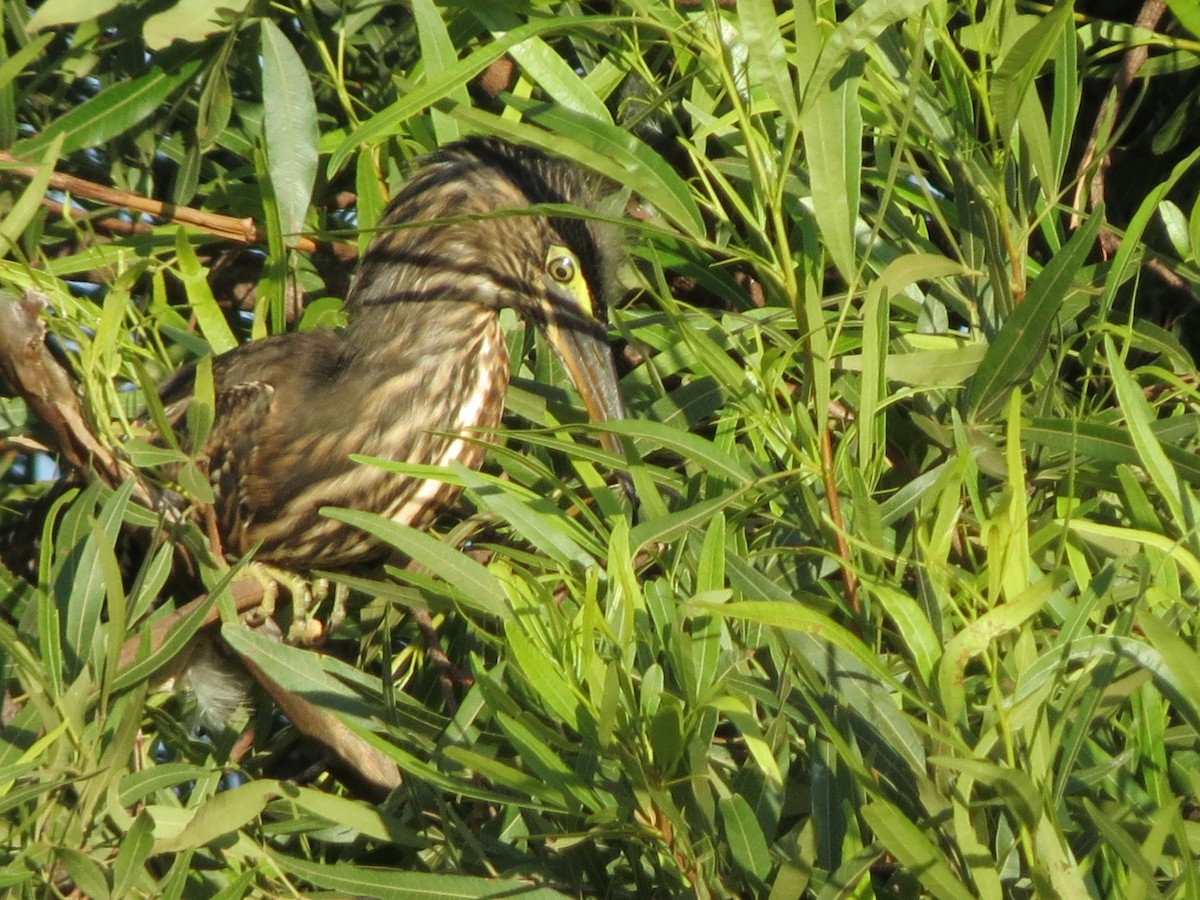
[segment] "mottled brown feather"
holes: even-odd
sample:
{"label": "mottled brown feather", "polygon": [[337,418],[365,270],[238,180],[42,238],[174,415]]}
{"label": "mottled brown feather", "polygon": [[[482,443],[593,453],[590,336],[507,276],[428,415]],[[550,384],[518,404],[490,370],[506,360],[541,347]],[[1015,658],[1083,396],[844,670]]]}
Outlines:
{"label": "mottled brown feather", "polygon": [[[497,140],[473,139],[439,151],[426,161],[391,204],[353,282],[345,305],[350,320],[343,332],[321,331],[283,335],[242,346],[213,360],[217,418],[204,451],[213,481],[217,519],[226,553],[239,556],[261,542],[258,560],[292,568],[333,568],[371,559],[382,548],[358,531],[319,514],[324,505],[372,510],[418,528],[454,497],[454,489],[356,464],[351,453],[419,463],[479,465],[483,450],[467,436],[499,425],[510,366],[497,312],[507,306],[538,322],[546,309],[543,267],[550,244],[565,244],[577,253],[602,318],[602,260],[591,227],[580,218],[512,215],[460,220],[547,203],[588,205],[589,195],[573,166]],[[161,399],[182,409],[192,390],[192,377],[185,371],[163,386]],[[430,226],[433,219],[460,219]]]}

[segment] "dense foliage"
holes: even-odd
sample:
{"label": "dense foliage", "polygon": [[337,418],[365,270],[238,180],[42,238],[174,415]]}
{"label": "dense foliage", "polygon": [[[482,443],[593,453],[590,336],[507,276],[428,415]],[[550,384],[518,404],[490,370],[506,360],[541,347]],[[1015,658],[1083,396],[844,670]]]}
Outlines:
{"label": "dense foliage", "polygon": [[[172,547],[131,554],[121,524],[155,525],[132,490],[98,477],[55,488],[56,441],[13,385],[0,398],[3,530],[32,549],[29,566],[0,571],[0,658],[6,691],[0,740],[0,886],[14,896],[275,896],[326,890],[361,896],[456,895],[1087,897],[1200,896],[1200,616],[1200,402],[1189,330],[1200,281],[1199,18],[1194,4],[937,0],[437,3],[52,0],[4,6],[0,146],[27,166],[0,180],[0,280],[10,295],[41,292],[52,346],[74,376],[89,430],[153,482],[163,464],[202,499],[186,448],[154,447],[137,421],[156,382],[185,362],[263,334],[335,322],[353,261],[412,159],[467,132],[495,133],[569,157],[608,183],[629,260],[614,325],[628,407],[626,460],[599,451],[563,375],[531,334],[515,331],[510,427],[482,473],[446,472],[467,485],[462,514],[421,535],[347,511],[416,563],[351,578],[350,614],[322,653],[272,642],[235,624],[219,567],[199,573],[227,618],[220,634],[278,685],[345,727],[403,773],[401,786],[376,803],[329,774],[295,782],[295,728],[262,704],[256,745],[232,765],[229,734],[205,739],[158,677],[201,621],[182,618],[157,650],[136,640],[195,594],[172,568]],[[167,203],[158,217],[105,204],[50,179],[51,170]],[[183,206],[258,223],[251,244],[180,215]],[[636,512],[607,481],[627,468],[642,502]]]}

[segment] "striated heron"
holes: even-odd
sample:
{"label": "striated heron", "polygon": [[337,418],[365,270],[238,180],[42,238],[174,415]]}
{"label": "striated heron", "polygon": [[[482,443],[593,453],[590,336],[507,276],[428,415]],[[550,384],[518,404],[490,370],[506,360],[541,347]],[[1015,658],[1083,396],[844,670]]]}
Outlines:
{"label": "striated heron", "polygon": [[[217,528],[226,553],[240,556],[259,544],[256,560],[290,570],[343,567],[381,556],[382,548],[362,531],[319,514],[325,505],[369,510],[416,528],[427,524],[455,497],[456,489],[439,481],[403,476],[351,461],[351,453],[444,467],[455,462],[476,468],[485,452],[475,438],[500,424],[511,367],[498,314],[506,306],[537,325],[559,356],[593,420],[621,418],[624,413],[606,332],[601,248],[592,222],[527,209],[538,204],[590,205],[590,195],[575,165],[497,139],[475,138],[450,145],[430,155],[389,205],[348,293],[346,329],[291,333],[247,344],[213,359],[216,417],[204,450],[214,491]],[[186,369],[164,385],[160,394],[173,418],[180,416],[193,390],[193,375]]]}

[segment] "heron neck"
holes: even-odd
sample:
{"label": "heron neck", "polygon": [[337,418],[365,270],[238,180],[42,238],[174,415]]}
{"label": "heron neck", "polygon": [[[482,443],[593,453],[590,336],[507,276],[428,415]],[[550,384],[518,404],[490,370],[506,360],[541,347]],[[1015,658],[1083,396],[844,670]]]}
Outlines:
{"label": "heron neck", "polygon": [[414,428],[451,431],[498,426],[503,404],[501,399],[508,383],[509,367],[507,348],[496,310],[467,300],[425,300],[397,303],[389,307],[357,311],[345,334],[343,366],[337,376],[343,385],[351,385],[360,396],[372,397],[372,408],[361,410],[361,414],[386,422],[402,420]]}
{"label": "heron neck", "polygon": [[350,310],[350,320],[344,333],[344,341],[351,367],[382,367],[394,372],[423,359],[454,357],[470,358],[465,349],[476,342],[484,331],[498,329],[497,311],[481,304],[456,300],[423,299],[418,301],[398,301],[393,303]]}

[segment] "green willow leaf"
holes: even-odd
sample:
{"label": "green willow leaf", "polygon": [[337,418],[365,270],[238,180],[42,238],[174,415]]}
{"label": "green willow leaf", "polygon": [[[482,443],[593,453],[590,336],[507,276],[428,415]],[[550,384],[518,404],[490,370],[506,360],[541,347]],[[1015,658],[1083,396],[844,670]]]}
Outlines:
{"label": "green willow leaf", "polygon": [[963,696],[962,687],[965,671],[969,662],[980,655],[1000,637],[1016,629],[1043,608],[1063,582],[1063,576],[1052,572],[1034,583],[1018,596],[993,608],[965,626],[947,644],[939,666],[938,683],[947,719],[955,722],[963,710]]}
{"label": "green willow leaf", "polygon": [[25,27],[30,31],[83,22],[96,18],[120,5],[121,0],[48,0],[39,6]]}
{"label": "green willow leaf", "polygon": [[[594,566],[602,549],[570,519],[557,510],[547,511],[535,508],[528,501],[497,480],[455,464],[451,471],[460,478],[480,504],[509,523],[517,535],[563,566],[578,565],[586,569]],[[592,543],[595,556],[577,542],[576,538]]]}
{"label": "green willow leaf", "polygon": [[219,838],[230,835],[254,821],[263,811],[270,800],[285,793],[284,785],[277,781],[266,779],[249,782],[217,793],[203,802],[180,831],[169,837],[160,837],[155,843],[154,854],[174,853],[199,847]]}
{"label": "green willow leaf", "polygon": [[173,5],[147,18],[143,26],[143,34],[147,47],[152,50],[162,50],[177,40],[189,43],[201,42],[210,35],[230,28],[227,20],[244,12],[251,0],[178,0]]}
{"label": "green willow leaf", "polygon": [[[39,56],[45,48],[53,39],[53,35],[48,34],[39,36],[31,41],[0,63],[0,87],[8,86],[33,61]],[[42,6],[43,10],[51,4],[47,3]]]}
{"label": "green willow leaf", "polygon": [[[1114,463],[1139,464],[1140,458],[1129,430],[1117,426],[1070,420],[1038,418],[1022,429],[1022,442],[1044,447],[1054,451],[1071,454],[1079,465],[1099,461]],[[1168,438],[1163,434],[1173,423],[1172,419],[1152,424],[1151,430],[1158,439],[1159,447],[1169,460],[1178,475],[1193,484],[1200,484],[1200,455],[1166,442]]]}
{"label": "green willow leaf", "polygon": [[139,883],[142,869],[153,848],[153,839],[154,822],[149,812],[143,808],[139,812],[134,822],[122,839],[116,857],[112,865],[113,897],[136,896],[135,886]]}
{"label": "green willow leaf", "polygon": [[279,211],[280,226],[286,238],[295,238],[302,233],[316,175],[318,159],[318,130],[316,106],[307,68],[289,40],[270,19],[261,20],[263,131],[268,153],[272,188]]}
{"label": "green willow leaf", "polygon": [[338,863],[332,864],[315,862],[311,859],[270,853],[283,870],[313,884],[335,892],[380,900],[413,900],[418,897],[442,900],[465,900],[469,898],[519,898],[523,900],[567,900],[565,895],[544,887],[537,888],[527,881],[508,878],[488,878],[414,871],[398,871],[394,866],[372,867]]}
{"label": "green willow leaf", "polygon": [[866,0],[839,24],[823,46],[805,90],[804,101],[805,112],[814,95],[812,89],[821,89],[834,80],[852,57],[865,52],[874,46],[885,29],[908,18],[916,18],[933,0]]}
{"label": "green willow leaf", "polygon": [[752,476],[739,461],[723,451],[710,441],[684,430],[648,420],[627,419],[607,422],[604,430],[645,442],[648,447],[672,450],[709,473],[722,475],[735,485],[741,486],[751,481]]}
{"label": "green willow leaf", "polygon": [[[1121,411],[1139,462],[1170,511],[1172,520],[1180,526],[1195,521],[1192,496],[1179,481],[1161,443],[1151,427],[1155,414],[1145,397],[1140,386],[1125,369],[1123,361],[1110,336],[1106,335],[1104,339],[1105,354]],[[1194,534],[1187,542],[1195,552]]]}
{"label": "green willow leaf", "polygon": [[423,532],[374,513],[333,507],[323,507],[320,511],[322,515],[359,528],[401,551],[404,555],[426,567],[449,585],[466,606],[500,619],[508,619],[511,613],[505,601],[503,588],[490,571],[460,551]]}
{"label": "green willow leaf", "polygon": [[878,797],[863,807],[860,812],[866,824],[920,885],[938,900],[972,900],[976,895],[954,875],[942,851],[924,832],[895,806]]}
{"label": "green willow leaf", "polygon": [[563,16],[531,21],[506,33],[503,37],[486,44],[377,114],[352,132],[331,156],[327,172],[331,176],[344,165],[356,148],[364,144],[374,144],[401,130],[402,124],[411,117],[453,95],[458,88],[477,76],[498,59],[529,38],[559,32],[566,33],[578,27],[590,27],[627,22],[624,16]]}
{"label": "green willow leaf", "polygon": [[184,230],[180,228],[176,233],[175,247],[177,256],[178,274],[185,287],[189,304],[203,335],[215,355],[233,349],[238,343],[214,295],[208,280],[208,272],[202,265]]}
{"label": "green willow leaf", "polygon": [[1143,610],[1138,613],[1138,622],[1152,647],[1158,653],[1161,663],[1157,673],[1161,685],[1182,717],[1188,721],[1194,731],[1200,731],[1200,658],[1193,647],[1180,637],[1174,625],[1170,625],[1148,611]]}
{"label": "green willow leaf", "polygon": [[1173,14],[1186,29],[1196,38],[1200,38],[1200,7],[1192,0],[1166,0],[1167,5]]}
{"label": "green willow leaf", "polygon": [[771,857],[763,831],[748,802],[739,795],[735,794],[721,799],[718,804],[727,843],[734,862],[744,871],[757,879],[764,879],[770,871]]}
{"label": "green willow leaf", "polygon": [[516,663],[532,687],[560,721],[577,733],[580,732],[579,714],[580,708],[580,698],[571,688],[571,684],[548,657],[544,649],[538,646],[525,633],[518,619],[510,619],[505,625],[505,636]]}
{"label": "green willow leaf", "polygon": [[[543,39],[535,36],[513,47],[510,54],[527,77],[545,91],[548,96],[563,106],[576,112],[611,123],[612,118],[605,104],[563,57]],[[470,11],[496,38],[513,29],[521,27],[522,19],[499,4],[474,4]]]}
{"label": "green willow leaf", "polygon": [[1006,140],[1011,133],[1026,97],[1043,66],[1054,50],[1062,31],[1070,20],[1073,11],[1071,4],[1059,4],[1010,46],[1000,60],[992,80],[990,97],[999,135]]}
{"label": "green willow leaf", "polygon": [[[634,135],[614,124],[553,104],[522,100],[514,97],[508,99],[527,119],[554,133],[548,134],[542,129],[515,125],[506,126],[515,138],[551,153],[568,157],[634,191],[688,235],[699,239],[704,233],[704,223],[693,195],[687,184],[661,156]],[[490,122],[491,116],[472,109],[459,111],[459,115],[468,121]]]}
{"label": "green willow leaf", "polygon": [[142,77],[105,88],[89,100],[49,124],[39,135],[20,142],[12,149],[15,156],[28,159],[39,156],[55,140],[62,136],[61,153],[66,154],[84,148],[103,144],[139,125],[159,111],[170,95],[189,82],[200,66],[200,60],[189,60],[171,73],[155,65]]}
{"label": "green willow leaf", "polygon": [[769,97],[776,104],[788,123],[794,125],[799,117],[795,84],[788,65],[788,55],[774,3],[769,0],[741,0],[736,8],[743,39],[751,50],[747,61],[751,77],[756,83],[761,84]]}
{"label": "green willow leaf", "polygon": [[49,143],[33,177],[11,208],[0,221],[0,256],[6,255],[17,246],[21,236],[43,207],[46,191],[58,160],[62,153],[63,135],[59,134]]}
{"label": "green willow leaf", "polygon": [[806,95],[802,122],[805,151],[812,190],[812,209],[829,255],[845,280],[852,283],[857,275],[854,232],[861,192],[862,156],[862,111],[857,98],[864,63],[860,57],[850,57],[839,75],[828,85],[820,84]]}
{"label": "green willow leaf", "polygon": [[[416,24],[421,52],[421,63],[426,73],[440,73],[452,69],[459,57],[441,14],[432,0],[412,0],[413,16]],[[432,120],[439,145],[459,139],[461,135],[458,123],[453,119],[434,109]],[[465,84],[460,84],[447,94],[447,99],[456,104],[470,104],[470,98]]]}
{"label": "green willow leaf", "polygon": [[984,421],[1002,406],[1010,388],[1022,382],[1036,367],[1046,349],[1046,339],[1063,303],[1092,247],[1102,219],[1102,211],[1096,211],[1051,260],[1032,284],[1024,300],[1005,321],[990,346],[968,388],[966,403],[972,421]]}

